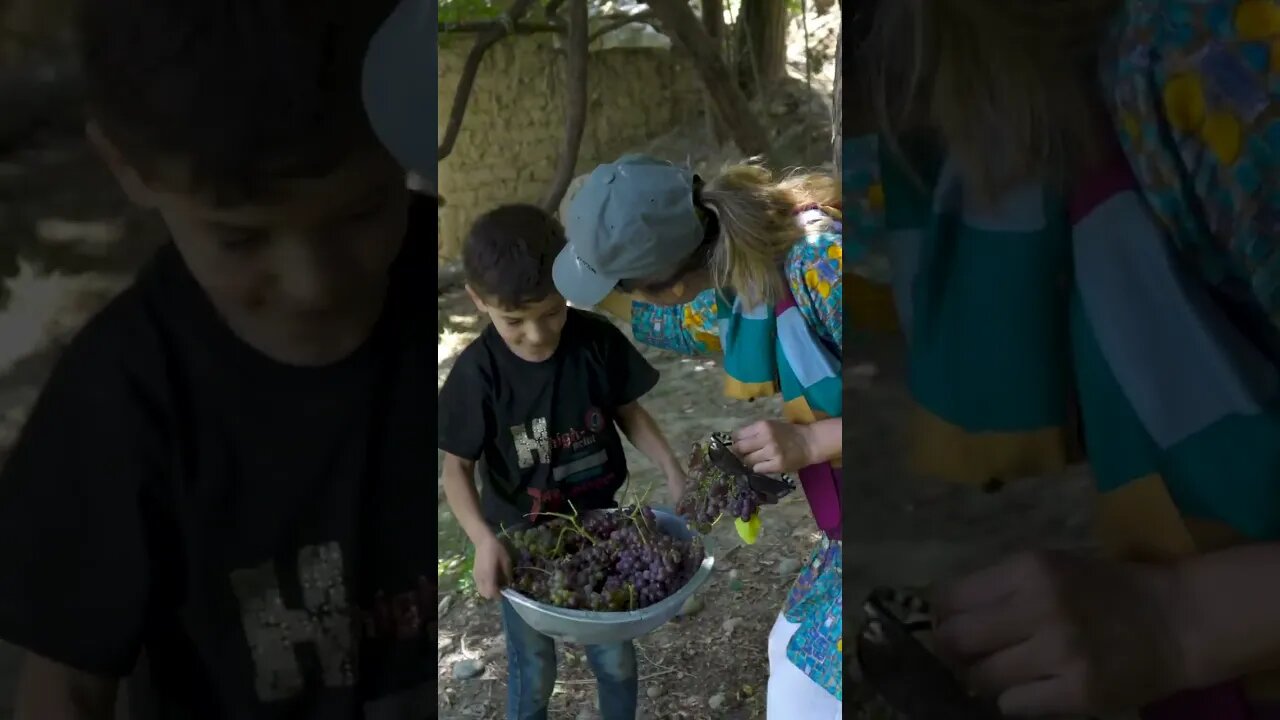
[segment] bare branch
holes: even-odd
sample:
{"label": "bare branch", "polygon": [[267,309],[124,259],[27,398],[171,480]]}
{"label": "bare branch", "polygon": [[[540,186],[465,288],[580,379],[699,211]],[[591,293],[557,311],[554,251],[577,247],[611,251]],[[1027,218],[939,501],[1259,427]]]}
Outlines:
{"label": "bare branch", "polygon": [[837,32],[836,60],[832,107],[833,115],[833,139],[834,165],[837,179],[842,177],[843,135],[842,131],[843,99],[843,69],[842,26]]}
{"label": "bare branch", "polygon": [[[716,46],[716,52],[724,56],[726,48],[726,36],[724,18],[724,5],[723,0],[702,0],[702,17],[703,25],[708,35]],[[714,106],[714,102],[708,97],[703,97],[703,101],[709,137],[714,139],[716,146],[723,145],[728,136],[728,131],[716,112]]]}
{"label": "bare branch", "polygon": [[714,101],[718,115],[728,128],[738,149],[749,156],[767,155],[769,148],[768,136],[763,126],[753,112],[745,96],[735,83],[724,81],[731,75],[713,40],[685,0],[649,0],[648,4],[666,34],[680,43],[689,53],[699,73],[704,88]]}
{"label": "bare branch", "polygon": [[544,16],[550,19],[556,16],[561,5],[563,4],[564,0],[550,0],[544,8]]}
{"label": "bare branch", "polygon": [[535,0],[512,0],[512,3],[499,22],[478,36],[465,62],[455,94],[449,120],[444,137],[438,149],[438,159],[443,160],[451,153],[461,127],[481,60],[488,49],[510,33]]}
{"label": "bare branch", "polygon": [[[503,26],[502,20],[483,20],[479,21],[438,22],[438,33],[482,33]],[[555,25],[548,23],[526,22],[513,23],[509,30],[509,34],[515,34],[520,35],[547,32],[558,32],[559,28]]]}
{"label": "bare branch", "polygon": [[566,113],[565,136],[555,175],[540,206],[549,213],[555,213],[574,176],[586,122],[588,87],[589,44],[588,29],[589,20],[587,0],[568,0],[568,18],[566,38]]}
{"label": "bare branch", "polygon": [[[592,41],[608,33],[632,23],[653,24],[653,15],[648,11],[634,14],[612,14],[598,17],[597,22],[606,23],[591,35]],[[480,20],[476,21],[438,22],[438,32],[443,33],[482,33],[503,25],[502,20]],[[523,35],[542,33],[563,33],[565,29],[563,20],[557,17],[547,22],[522,21],[511,24],[508,34]]]}

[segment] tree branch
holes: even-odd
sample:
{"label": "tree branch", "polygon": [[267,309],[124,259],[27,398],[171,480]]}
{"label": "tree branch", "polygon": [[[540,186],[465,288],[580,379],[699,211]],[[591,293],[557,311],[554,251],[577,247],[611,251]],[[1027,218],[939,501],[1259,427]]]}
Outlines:
{"label": "tree branch", "polygon": [[566,113],[565,136],[555,175],[540,206],[549,213],[555,213],[574,176],[586,121],[588,86],[589,45],[588,28],[589,19],[587,0],[568,0],[568,19],[566,37]]}
{"label": "tree branch", "polygon": [[438,159],[443,160],[451,153],[461,127],[481,60],[488,49],[510,33],[536,0],[512,0],[511,5],[498,22],[478,36],[465,62],[455,94],[449,120],[444,137],[438,149]]}
{"label": "tree branch", "polygon": [[836,65],[835,65],[832,109],[833,113],[833,138],[834,164],[837,179],[842,177],[843,136],[842,127],[843,101],[843,72],[842,25],[837,32]]}
{"label": "tree branch", "polygon": [[713,40],[708,34],[686,0],[649,0],[648,4],[666,34],[680,43],[689,53],[698,71],[704,87],[713,100],[718,114],[729,130],[738,149],[749,156],[766,155],[770,149],[766,131],[753,112],[745,96],[736,83],[726,81],[731,75]]}
{"label": "tree branch", "polygon": [[556,16],[561,5],[563,4],[564,0],[549,0],[544,9],[544,15],[549,19]]}
{"label": "tree branch", "polygon": [[[499,20],[482,20],[478,21],[438,22],[438,33],[483,33],[503,26],[503,22]],[[509,29],[509,34],[521,35],[548,32],[558,32],[559,28],[555,25],[549,23],[529,22],[513,23]]]}
{"label": "tree branch", "polygon": [[[596,19],[604,24],[589,37],[593,42],[601,36],[632,23],[653,24],[653,14],[647,11],[633,14],[616,14],[600,16]],[[476,21],[438,22],[438,32],[443,33],[482,33],[503,25],[502,20],[480,20]],[[541,33],[563,33],[565,29],[563,22],[557,18],[553,22],[537,22],[525,21],[513,23],[509,30],[509,34],[522,35]]]}

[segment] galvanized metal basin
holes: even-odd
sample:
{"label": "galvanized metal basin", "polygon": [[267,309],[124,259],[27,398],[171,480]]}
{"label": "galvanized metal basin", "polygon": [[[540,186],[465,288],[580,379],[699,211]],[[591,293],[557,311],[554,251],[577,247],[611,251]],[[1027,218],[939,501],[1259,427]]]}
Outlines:
{"label": "galvanized metal basin", "polygon": [[[699,568],[685,585],[662,601],[636,611],[603,612],[569,609],[538,602],[510,588],[503,589],[502,593],[523,620],[536,630],[561,642],[589,645],[615,643],[634,639],[650,633],[675,617],[688,599],[702,587],[710,577],[714,560],[709,540],[703,536],[704,558]],[[698,534],[687,527],[684,519],[667,510],[654,508],[654,513],[660,530],[665,534],[682,539],[689,539]]]}

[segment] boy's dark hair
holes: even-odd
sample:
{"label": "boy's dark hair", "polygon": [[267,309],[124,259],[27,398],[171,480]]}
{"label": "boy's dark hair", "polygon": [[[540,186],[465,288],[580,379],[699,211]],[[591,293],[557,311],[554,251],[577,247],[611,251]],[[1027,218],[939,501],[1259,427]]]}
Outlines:
{"label": "boy's dark hair", "polygon": [[395,0],[255,0],[87,0],[81,3],[79,37],[89,114],[130,165],[148,179],[171,162],[181,173],[182,189],[213,193],[218,201],[230,204],[260,198],[275,181],[322,176],[331,172],[355,151],[378,147],[362,106],[361,75],[367,46],[377,28],[395,6]]}
{"label": "boy's dark hair", "polygon": [[487,302],[501,308],[514,309],[539,301],[556,292],[552,276],[552,267],[557,256],[566,244],[563,228],[555,218],[536,206],[520,204],[500,206],[484,214],[474,222],[467,236],[463,251],[463,269],[467,284]]}

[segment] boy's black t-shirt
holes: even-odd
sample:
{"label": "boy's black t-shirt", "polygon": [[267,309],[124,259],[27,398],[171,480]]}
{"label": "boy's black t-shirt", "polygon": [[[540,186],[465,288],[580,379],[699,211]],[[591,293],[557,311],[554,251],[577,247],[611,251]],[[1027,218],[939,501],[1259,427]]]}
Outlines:
{"label": "boy's black t-shirt", "polygon": [[615,506],[615,495],[627,477],[627,464],[616,423],[617,409],[639,399],[656,385],[658,374],[621,332],[603,317],[570,308],[557,348],[551,359],[533,364],[514,355],[491,324],[459,356],[439,394],[438,448],[461,458],[478,461],[483,516],[492,529],[527,522],[526,515],[547,511],[568,511],[569,500],[578,511]]}
{"label": "boy's black t-shirt", "polygon": [[435,677],[435,618],[433,450],[420,441],[436,382],[427,314],[431,301],[435,208],[412,227],[394,268],[384,315],[369,341],[344,362],[307,370],[278,365],[241,343],[221,321],[171,245],[162,248],[133,284],[80,332],[58,362],[0,479],[0,637],[40,655],[101,676],[127,676],[144,657],[129,686],[135,717],[168,719],[413,720],[431,715]]}

